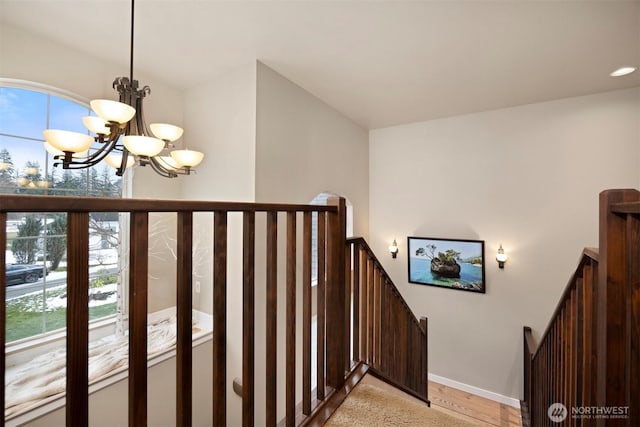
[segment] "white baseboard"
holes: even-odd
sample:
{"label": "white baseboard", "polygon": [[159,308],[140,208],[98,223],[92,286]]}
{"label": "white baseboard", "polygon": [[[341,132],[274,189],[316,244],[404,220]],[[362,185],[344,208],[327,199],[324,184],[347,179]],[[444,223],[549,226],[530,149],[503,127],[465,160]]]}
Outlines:
{"label": "white baseboard", "polygon": [[430,373],[429,373],[427,378],[431,381],[479,396],[485,398],[520,409],[520,401],[517,399],[509,397],[493,392],[489,391],[470,385],[453,380]]}

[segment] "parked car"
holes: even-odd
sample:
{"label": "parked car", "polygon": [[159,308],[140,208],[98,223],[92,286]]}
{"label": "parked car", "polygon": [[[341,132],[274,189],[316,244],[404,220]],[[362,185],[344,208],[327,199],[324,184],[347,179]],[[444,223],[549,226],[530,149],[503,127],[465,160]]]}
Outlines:
{"label": "parked car", "polygon": [[14,285],[24,283],[30,283],[35,282],[45,275],[45,270],[42,265],[24,264],[9,264],[6,268],[7,285]]}

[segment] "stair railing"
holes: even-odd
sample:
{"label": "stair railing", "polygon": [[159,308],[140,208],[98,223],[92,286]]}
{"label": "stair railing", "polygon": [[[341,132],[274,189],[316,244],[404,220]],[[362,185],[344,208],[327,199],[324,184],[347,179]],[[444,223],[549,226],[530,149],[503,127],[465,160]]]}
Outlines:
{"label": "stair railing", "polygon": [[537,347],[530,328],[524,327],[524,371],[523,416],[525,423],[532,426],[578,425],[583,426],[632,426],[640,424],[640,192],[633,190],[607,190],[600,194],[599,250],[585,248],[576,271],[569,282]]}
{"label": "stair railing", "polygon": [[[130,220],[129,287],[129,324],[128,417],[130,427],[147,426],[147,313],[149,226],[149,214],[153,212],[174,213],[177,222],[176,243],[177,274],[176,281],[177,319],[176,374],[176,426],[192,425],[192,280],[194,221],[194,214],[200,212],[213,213],[213,342],[212,419],[215,426],[227,425],[227,384],[233,380],[227,376],[227,275],[228,217],[229,213],[241,213],[243,218],[243,283],[242,425],[254,426],[256,410],[264,411],[267,426],[275,426],[278,420],[277,405],[284,399],[286,426],[294,426],[296,422],[296,377],[303,377],[302,393],[304,400],[302,422],[320,408],[322,402],[343,386],[345,380],[344,363],[345,352],[344,271],[346,213],[344,199],[331,199],[328,206],[220,202],[82,198],[12,195],[0,195],[0,249],[7,246],[7,217],[9,213],[34,212],[63,212],[67,214],[67,299],[66,426],[87,426],[89,421],[88,352],[89,220],[91,212],[127,212]],[[318,346],[317,390],[313,407],[310,377],[312,227],[314,213],[318,219],[318,279],[330,305],[319,299],[317,329],[323,337]],[[285,352],[279,355],[277,322],[278,282],[278,229],[281,225],[286,228],[285,256],[286,306]],[[254,366],[262,362],[266,372],[266,402],[255,402]],[[4,302],[0,307],[0,375],[5,375],[5,346],[6,308]],[[255,357],[256,324],[266,324],[266,355]],[[255,263],[257,247],[266,247],[266,278],[258,282]],[[0,252],[0,301],[6,301],[6,256],[3,248]],[[304,351],[302,366],[296,366],[296,322],[303,324],[302,344]],[[296,293],[300,286],[296,267],[302,265],[302,320],[296,315]],[[255,300],[256,286],[266,287],[266,302]],[[266,304],[266,319],[256,319],[256,304]],[[276,383],[284,377],[286,396],[278,396]],[[256,233],[256,216],[266,223],[266,232]],[[277,359],[286,358],[286,372],[278,372]],[[5,389],[0,387],[0,400],[4,407]],[[257,234],[266,241],[264,245],[256,244]],[[300,227],[302,251],[298,250]],[[4,417],[0,417],[0,426],[4,426]]]}
{"label": "stair railing", "polygon": [[346,270],[350,279],[345,289],[348,303],[345,307],[347,320],[346,325],[352,331],[351,340],[345,344],[347,349],[351,348],[351,358],[346,358],[345,369],[354,361],[361,361],[367,364],[374,373],[401,389],[428,403],[428,360],[427,317],[418,320],[369,246],[363,238],[349,238],[347,242]]}

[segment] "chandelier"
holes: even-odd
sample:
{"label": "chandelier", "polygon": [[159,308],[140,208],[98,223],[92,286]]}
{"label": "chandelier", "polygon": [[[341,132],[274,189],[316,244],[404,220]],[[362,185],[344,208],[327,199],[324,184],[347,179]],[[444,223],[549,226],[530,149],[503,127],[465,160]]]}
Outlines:
{"label": "chandelier", "polygon": [[[150,92],[150,86],[140,86],[138,81],[133,78],[134,14],[135,0],[131,0],[130,77],[117,77],[113,83],[113,87],[119,94],[119,101],[100,99],[90,101],[91,108],[96,115],[83,117],[83,124],[96,137],[86,134],[56,129],[43,130],[45,149],[54,156],[54,166],[62,165],[63,169],[85,169],[96,165],[103,160],[110,166],[116,169],[116,175],[122,176],[125,170],[135,164],[142,166],[149,166],[162,177],[174,178],[180,175],[189,175],[195,166],[201,162],[204,156],[202,152],[186,149],[172,150],[174,142],[182,136],[183,128],[169,124],[153,123],[147,128],[143,111],[143,100]],[[95,142],[98,147],[93,152],[88,152]]]}

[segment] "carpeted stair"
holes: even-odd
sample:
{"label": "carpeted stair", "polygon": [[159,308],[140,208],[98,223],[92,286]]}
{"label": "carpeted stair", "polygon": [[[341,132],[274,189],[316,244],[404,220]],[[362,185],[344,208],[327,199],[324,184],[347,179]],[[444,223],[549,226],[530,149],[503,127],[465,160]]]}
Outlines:
{"label": "carpeted stair", "polygon": [[387,426],[416,427],[420,426],[429,427],[464,427],[476,425],[430,408],[425,404],[396,395],[374,385],[359,383],[325,425],[331,427],[368,427]]}

